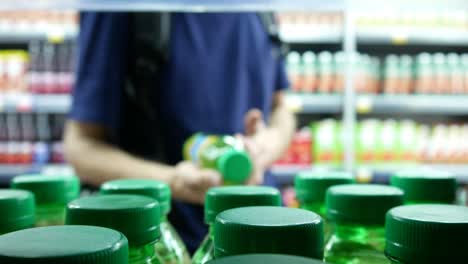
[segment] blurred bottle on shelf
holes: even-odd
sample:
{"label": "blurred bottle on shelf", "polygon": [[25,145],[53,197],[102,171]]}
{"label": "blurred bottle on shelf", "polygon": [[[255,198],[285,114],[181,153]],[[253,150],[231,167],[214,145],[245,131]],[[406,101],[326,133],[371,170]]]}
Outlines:
{"label": "blurred bottle on shelf", "polygon": [[[354,86],[357,93],[364,94],[375,94],[379,93],[394,94],[468,94],[468,54],[448,53],[450,54],[436,53],[432,55],[428,53],[420,53],[413,57],[406,54],[401,55],[389,54],[383,58],[383,65],[381,69],[379,58],[368,54],[356,53],[351,55],[353,60],[354,80]],[[347,56],[342,52],[331,53],[326,51],[316,54],[308,50],[301,55],[297,52],[291,52],[288,56],[288,65],[287,69],[292,85],[292,90],[296,92],[325,94],[336,93],[342,93],[344,88],[344,76]]]}
{"label": "blurred bottle on shelf", "polygon": [[61,141],[65,117],[62,115],[52,115],[41,113],[34,114],[30,113],[0,113],[0,164],[36,164],[59,163],[64,163],[63,147]]}

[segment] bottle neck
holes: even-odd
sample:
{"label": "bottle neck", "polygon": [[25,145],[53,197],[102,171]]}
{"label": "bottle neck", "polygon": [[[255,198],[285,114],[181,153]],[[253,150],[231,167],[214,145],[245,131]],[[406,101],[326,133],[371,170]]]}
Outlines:
{"label": "bottle neck", "polygon": [[301,203],[300,207],[303,209],[314,212],[318,214],[324,219],[326,219],[326,208],[325,203],[321,202],[303,202],[305,203]]}
{"label": "bottle neck", "polygon": [[209,227],[209,234],[208,234],[211,240],[213,240],[214,236],[214,224],[210,224]]}
{"label": "bottle neck", "polygon": [[158,262],[154,262],[156,258],[154,243],[150,243],[143,246],[137,247],[130,247],[129,250],[129,264],[141,264],[152,263],[156,263]]}
{"label": "bottle neck", "polygon": [[366,226],[348,225],[334,224],[334,236],[340,240],[346,241],[350,241],[355,242],[361,244],[373,245],[375,247],[380,250],[384,250],[385,238],[385,231],[383,226]]}
{"label": "bottle neck", "polygon": [[163,214],[160,219],[160,222],[163,223],[168,221],[167,214]]}

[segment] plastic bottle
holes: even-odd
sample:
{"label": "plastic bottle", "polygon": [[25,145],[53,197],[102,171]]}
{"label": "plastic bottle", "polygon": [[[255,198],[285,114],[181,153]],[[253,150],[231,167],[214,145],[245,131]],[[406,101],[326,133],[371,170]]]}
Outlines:
{"label": "plastic bottle", "polygon": [[47,227],[34,228],[13,232],[0,237],[0,263],[5,264],[56,264],[60,263],[73,264],[128,264],[128,242],[124,235],[117,231],[105,228],[92,226],[53,226]]}
{"label": "plastic bottle", "polygon": [[301,62],[301,55],[297,52],[293,52],[288,53],[286,60],[286,66],[289,80],[291,81],[291,87],[294,92],[299,92],[303,90],[303,66]]}
{"label": "plastic bottle", "polygon": [[159,221],[161,209],[158,202],[151,198],[138,195],[119,195],[115,194],[81,198],[69,203],[67,208],[66,223],[69,225],[86,225],[99,226],[113,229],[121,232],[127,237],[129,244],[129,264],[158,264],[160,263],[155,250],[155,243],[157,243],[160,237]]}
{"label": "plastic bottle", "polygon": [[335,185],[353,183],[353,178],[351,174],[343,171],[310,171],[308,172],[300,172],[295,178],[294,182],[296,195],[300,208],[314,212],[320,215],[324,221],[324,233],[325,241],[327,241],[331,234],[331,230],[327,220],[326,219],[325,195],[328,188]]}
{"label": "plastic bottle", "polygon": [[281,206],[281,199],[280,192],[276,189],[271,187],[251,186],[227,186],[225,187],[216,187],[209,189],[205,197],[205,223],[209,225],[209,233],[193,256],[192,264],[203,264],[214,258],[214,246],[213,242],[214,228],[214,223],[217,215],[221,212],[229,209],[248,206]]}
{"label": "plastic bottle", "polygon": [[319,259],[323,259],[323,223],[320,216],[312,212],[301,209],[265,206],[254,206],[226,210],[216,217],[214,228],[214,234],[215,258],[227,257],[228,256],[255,253],[282,254],[300,256]]}
{"label": "plastic bottle", "polygon": [[69,175],[52,175],[30,174],[29,175],[17,176],[12,181],[12,188],[17,189],[21,189],[30,191],[35,195],[36,209],[36,226],[40,226],[63,225],[65,218],[65,211],[67,203],[79,197],[80,191],[80,183],[78,177]]}
{"label": "plastic bottle", "polygon": [[403,190],[404,192],[404,198],[405,204],[434,203],[453,204],[456,199],[456,192],[457,184],[454,175],[446,172],[424,169],[414,169],[412,170],[405,170],[397,172],[390,178],[390,184]]}
{"label": "plastic bottle", "polygon": [[428,264],[451,263],[466,263],[468,259],[468,207],[451,205],[442,205],[428,204],[426,205],[409,205],[397,207],[388,212],[386,218],[386,242],[385,255],[395,264]]}
{"label": "plastic bottle", "polygon": [[359,264],[363,263],[370,264],[389,263],[384,254],[384,245],[385,241],[384,230],[385,215],[388,210],[394,207],[401,205],[403,201],[403,192],[399,189],[394,187],[379,185],[349,184],[330,187],[327,192],[326,202],[328,211],[327,214],[330,221],[334,223],[334,231],[332,236],[325,247],[325,260],[327,263],[344,264]]}
{"label": "plastic bottle", "polygon": [[116,180],[107,182],[102,185],[100,189],[100,194],[133,194],[146,196],[154,199],[158,201],[161,209],[160,228],[161,237],[159,242],[155,244],[155,250],[162,264],[181,264],[190,262],[190,257],[183,242],[169,221],[167,217],[171,209],[171,190],[167,184],[156,180],[132,179],[127,179],[125,180]]}
{"label": "plastic bottle", "polygon": [[0,189],[0,210],[1,214],[0,221],[0,235],[19,230],[32,227],[34,225],[35,217],[35,213],[34,196],[31,192],[20,190],[16,190]]}
{"label": "plastic bottle", "polygon": [[201,167],[215,169],[219,171],[223,177],[225,184],[237,184],[244,183],[251,173],[253,166],[250,157],[244,149],[242,142],[234,137],[225,135],[208,135],[201,133],[197,133],[188,139],[185,143],[183,149],[183,155],[186,160],[190,160],[196,163]]}
{"label": "plastic bottle", "polygon": [[210,261],[208,264],[257,264],[261,263],[276,264],[323,264],[322,261],[302,257],[285,255],[275,254],[248,254],[246,255],[242,255],[227,257]]}

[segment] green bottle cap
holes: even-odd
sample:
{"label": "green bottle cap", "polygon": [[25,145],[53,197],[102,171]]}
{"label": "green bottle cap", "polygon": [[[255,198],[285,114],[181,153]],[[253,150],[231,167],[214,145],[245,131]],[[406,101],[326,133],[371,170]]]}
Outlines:
{"label": "green bottle cap", "polygon": [[128,239],[131,247],[136,247],[148,244],[156,241],[160,236],[159,226],[160,222],[160,210],[159,203],[155,200],[147,197],[136,195],[105,195],[80,198],[68,204],[66,215],[66,224],[73,225],[89,225],[107,227],[122,232]]}
{"label": "green bottle cap", "polygon": [[336,222],[338,224],[367,225],[383,226],[385,221],[385,214],[392,208],[403,204],[403,193],[400,189],[390,186],[366,184],[348,184],[330,187],[327,192],[326,196],[327,216],[332,222]]}
{"label": "green bottle cap", "polygon": [[12,181],[12,189],[22,189],[30,191],[35,195],[36,204],[45,204],[52,203],[65,204],[79,197],[80,193],[80,182],[78,177],[69,175],[52,175],[30,174],[15,177]]}
{"label": "green bottle cap", "polygon": [[104,264],[128,264],[128,242],[124,235],[116,231],[106,228],[90,226],[52,226],[50,227],[33,228],[14,232],[0,236],[0,263],[5,264]]}
{"label": "green bottle cap", "polygon": [[255,206],[231,209],[223,212],[218,215],[215,222],[214,233],[214,253],[216,258],[235,255],[254,253],[265,253],[294,255],[322,259],[324,246],[323,237],[323,222],[319,215],[312,212],[300,209],[269,206]]}
{"label": "green bottle cap", "polygon": [[34,196],[30,191],[16,190],[0,189],[0,210],[1,214],[0,221],[0,234],[2,234],[22,229],[28,228],[33,226],[35,221],[35,205]]}
{"label": "green bottle cap", "polygon": [[354,180],[351,173],[346,172],[342,171],[304,171],[306,172],[301,172],[296,176],[294,181],[296,196],[299,201],[304,203],[311,202],[316,202],[321,203],[325,202],[325,198],[326,190],[330,187],[335,185],[344,184],[349,184],[354,182]]}
{"label": "green bottle cap", "polygon": [[250,158],[246,152],[233,149],[231,149],[219,157],[217,161],[217,166],[218,170],[223,176],[224,180],[229,182],[236,183],[243,183],[247,180],[251,173],[253,168],[252,162]]}
{"label": "green bottle cap", "polygon": [[120,180],[109,181],[103,184],[100,188],[100,194],[131,194],[147,196],[156,200],[159,202],[161,209],[162,215],[166,215],[170,212],[171,208],[171,191],[169,185],[163,182],[155,180],[139,179],[126,179]]}
{"label": "green bottle cap", "polygon": [[456,198],[456,190],[457,186],[455,177],[452,174],[440,171],[419,169],[421,170],[409,170],[397,172],[390,178],[391,185],[399,188],[404,191],[404,198],[406,202],[435,203],[453,203]]}
{"label": "green bottle cap", "polygon": [[265,263],[272,264],[325,264],[321,261],[302,257],[286,255],[272,254],[249,254],[245,255],[241,255],[221,258],[209,261],[207,264],[267,264]]}
{"label": "green bottle cap", "polygon": [[386,247],[385,251],[386,255],[403,263],[425,264],[446,263],[465,263],[468,259],[468,207],[451,205],[429,204],[423,205],[410,205],[397,207],[389,211],[386,217]]}
{"label": "green bottle cap", "polygon": [[276,188],[261,186],[226,186],[222,187],[215,187],[208,190],[205,197],[205,223],[209,224],[213,224],[217,215],[223,211],[234,208],[250,206],[281,206],[281,198],[280,193]]}

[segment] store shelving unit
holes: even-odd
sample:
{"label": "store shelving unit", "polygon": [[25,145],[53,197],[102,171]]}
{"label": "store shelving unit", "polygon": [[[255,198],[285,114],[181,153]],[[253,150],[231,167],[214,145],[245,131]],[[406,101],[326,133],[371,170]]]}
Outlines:
{"label": "store shelving unit", "polygon": [[15,95],[10,95],[0,96],[0,112],[22,112],[29,113],[27,112],[44,113],[51,113],[64,114],[68,112],[71,106],[71,96],[67,94],[59,95],[43,95],[21,94],[17,94]]}
{"label": "store shelving unit", "polygon": [[178,0],[108,0],[104,1],[100,0],[40,0],[36,1],[20,0],[5,0],[0,2],[0,10],[20,10],[43,9],[57,9],[88,10],[113,11],[174,11],[197,12],[210,12],[251,11],[273,11],[296,10],[335,10],[340,11],[344,9],[346,1],[342,0],[325,1],[315,0],[296,0],[292,1],[276,0]]}

